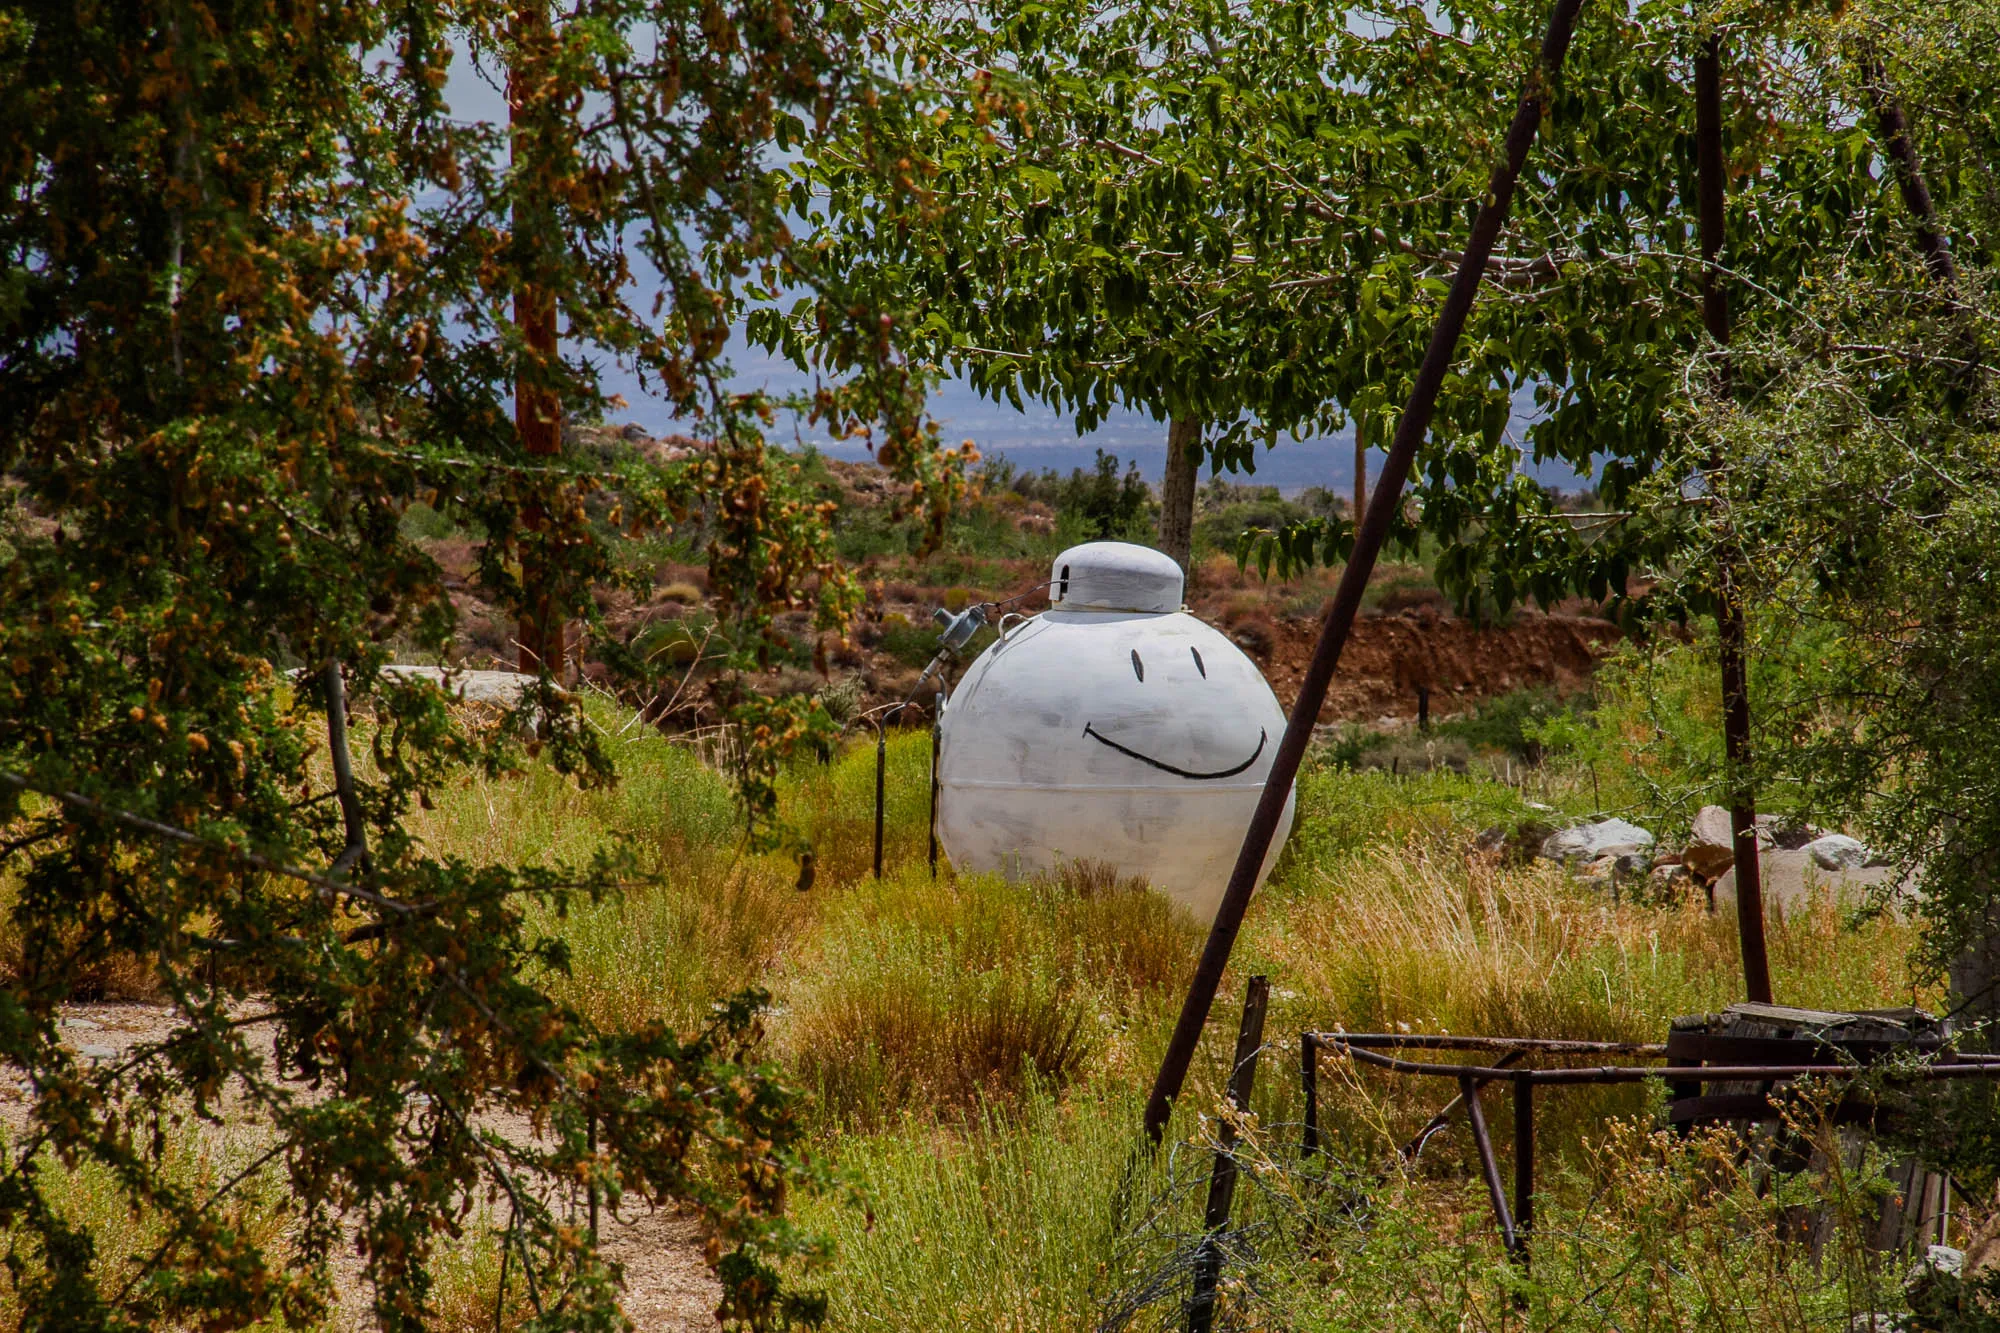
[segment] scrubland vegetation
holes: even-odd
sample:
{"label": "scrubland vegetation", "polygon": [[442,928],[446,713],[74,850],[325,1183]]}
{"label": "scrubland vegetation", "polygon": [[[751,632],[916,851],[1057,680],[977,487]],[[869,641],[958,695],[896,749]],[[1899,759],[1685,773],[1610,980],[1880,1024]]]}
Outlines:
{"label": "scrubland vegetation", "polygon": [[[1162,1154],[1142,1152],[1138,1115],[1204,931],[1161,898],[1092,866],[1027,884],[927,870],[928,734],[909,730],[890,739],[884,878],[871,877],[873,740],[791,766],[781,780],[781,812],[814,854],[815,874],[803,889],[796,852],[749,852],[730,785],[695,749],[595,704],[623,778],[616,787],[586,792],[542,769],[455,785],[409,826],[437,856],[558,867],[623,842],[658,882],[532,922],[567,946],[567,967],[544,978],[556,998],[604,1026],[698,1026],[716,997],[752,988],[769,993],[764,1052],[802,1099],[821,1187],[794,1195],[796,1222],[829,1244],[796,1278],[831,1295],[830,1328],[1176,1327],[1219,1105],[1229,1020],[1217,1018]],[[1528,700],[1489,709],[1472,769],[1393,774],[1340,763],[1338,745],[1323,750],[1301,781],[1298,823],[1274,878],[1253,905],[1224,994],[1261,972],[1274,986],[1239,1209],[1244,1247],[1227,1270],[1225,1328],[1822,1328],[1902,1301],[1895,1261],[1851,1245],[1818,1255],[1779,1237],[1804,1192],[1858,1217],[1869,1195],[1866,1175],[1797,1177],[1774,1192],[1727,1140],[1656,1133],[1656,1091],[1576,1088],[1544,1099],[1541,1215],[1532,1275],[1506,1264],[1462,1128],[1433,1137],[1414,1166],[1394,1156],[1444,1099],[1437,1085],[1326,1065],[1327,1153],[1306,1164],[1297,1153],[1299,1032],[1335,1028],[1659,1040],[1674,1015],[1719,1009],[1739,995],[1735,927],[1702,899],[1618,899],[1542,860],[1519,866],[1467,850],[1479,829],[1643,796],[1650,772],[1642,748],[1618,748],[1644,715],[1633,662],[1612,670],[1593,708]],[[1771,924],[1776,989],[1788,1003],[1838,1009],[1937,1001],[1907,970],[1912,927],[1824,900]],[[499,1278],[492,1218],[478,1216],[439,1269],[436,1306],[444,1326],[475,1326],[491,1315]],[[1569,739],[1539,767],[1510,761],[1491,716],[1556,717]],[[253,1149],[189,1130],[187,1171],[226,1175]],[[64,1204],[85,1221],[111,1199],[86,1168]],[[154,1231],[133,1221],[99,1233],[101,1245],[139,1247]],[[240,1205],[249,1226],[269,1201],[254,1191]],[[1506,1143],[1505,1098],[1488,1112]]]}
{"label": "scrubland vegetation", "polygon": [[[446,846],[499,837],[510,855],[573,853],[596,837],[631,836],[661,858],[667,886],[550,922],[576,950],[560,995],[605,1017],[693,1022],[710,995],[751,984],[771,991],[770,1051],[809,1100],[815,1156],[850,1185],[799,1201],[801,1223],[833,1240],[831,1265],[813,1278],[833,1295],[835,1328],[1093,1328],[1195,1233],[1230,1023],[1219,1017],[1164,1156],[1139,1152],[1138,1114],[1203,933],[1158,897],[1090,869],[1031,884],[926,872],[927,736],[907,733],[891,743],[886,876],[868,877],[873,744],[788,774],[785,807],[816,849],[817,882],[801,893],[792,859],[735,854],[727,788],[676,744],[633,731],[619,759],[629,784],[607,796],[579,796],[548,782],[477,783],[441,803],[424,835]],[[1540,1132],[1553,1161],[1541,1225],[1549,1239],[1520,1313],[1462,1130],[1435,1139],[1412,1172],[1389,1169],[1392,1154],[1445,1099],[1433,1083],[1332,1077],[1333,1164],[1303,1172],[1296,1161],[1297,1033],[1307,1029],[1528,1033],[1659,1041],[1674,1015],[1720,1009],[1740,993],[1735,926],[1700,899],[1618,902],[1545,862],[1511,867],[1466,852],[1479,828],[1528,818],[1529,799],[1591,810],[1588,774],[1558,758],[1521,786],[1443,769],[1410,777],[1318,764],[1302,781],[1298,825],[1274,879],[1252,909],[1225,994],[1262,972],[1275,987],[1253,1137],[1272,1168],[1248,1208],[1262,1238],[1240,1294],[1245,1315],[1271,1327],[1347,1328],[1505,1326],[1809,1328],[1898,1301],[1900,1273],[1857,1251],[1823,1263],[1775,1239],[1791,1196],[1764,1198],[1726,1145],[1652,1136],[1655,1109],[1645,1091],[1570,1089],[1550,1102]],[[1773,924],[1770,942],[1778,993],[1799,1006],[1863,1009],[1937,999],[1910,982],[1911,928],[1825,902]],[[1642,772],[1632,760],[1603,772],[1598,791],[1638,794]],[[1168,1293],[1134,1327],[1173,1323],[1178,1295]],[[1601,706],[1598,727],[1633,721],[1630,696]]]}

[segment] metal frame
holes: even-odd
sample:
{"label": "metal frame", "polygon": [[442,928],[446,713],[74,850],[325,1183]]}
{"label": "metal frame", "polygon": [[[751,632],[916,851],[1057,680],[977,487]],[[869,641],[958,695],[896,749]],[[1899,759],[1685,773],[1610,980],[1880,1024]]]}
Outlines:
{"label": "metal frame", "polygon": [[[1893,1067],[1855,1062],[1841,1043],[1814,1045],[1812,1061],[1779,1063],[1749,1059],[1759,1051],[1812,1045],[1808,1040],[1676,1033],[1666,1045],[1509,1037],[1307,1031],[1300,1036],[1300,1068],[1304,1106],[1301,1153],[1308,1158],[1319,1151],[1319,1058],[1327,1050],[1393,1074],[1454,1079],[1460,1092],[1400,1154],[1407,1160],[1463,1105],[1502,1240],[1510,1256],[1526,1268],[1533,1213],[1535,1153],[1534,1088],[1609,1085],[1658,1080],[1671,1085],[1670,1122],[1685,1128],[1700,1120],[1771,1120],[1782,1114],[1772,1099],[1776,1081],[1811,1076],[1848,1080],[1870,1072],[1892,1081],[1943,1081],[1972,1078],[2000,1078],[2000,1056],[1965,1055],[1944,1050],[1939,1042],[1855,1042],[1863,1055],[1880,1056],[1895,1050],[1941,1055],[1944,1062]],[[1515,1160],[1512,1204],[1507,1197],[1479,1095],[1484,1085],[1509,1083],[1514,1095]],[[1533,1055],[1560,1056],[1610,1055],[1667,1062],[1660,1065],[1615,1064],[1583,1067],[1521,1068],[1517,1063]],[[1389,1050],[1488,1052],[1501,1057],[1489,1066],[1411,1061],[1382,1053]],[[1767,1085],[1765,1092],[1700,1096],[1701,1084],[1752,1082]],[[1875,1108],[1844,1095],[1835,1117],[1849,1122],[1866,1118]],[[1741,1061],[1733,1064],[1700,1064],[1708,1054]]]}

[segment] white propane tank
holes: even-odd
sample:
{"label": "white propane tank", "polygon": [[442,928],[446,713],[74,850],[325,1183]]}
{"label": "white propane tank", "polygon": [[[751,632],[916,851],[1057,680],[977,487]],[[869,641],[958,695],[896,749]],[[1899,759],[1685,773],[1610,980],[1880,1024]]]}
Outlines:
{"label": "white propane tank", "polygon": [[[975,661],[947,700],[941,722],[937,836],[955,868],[1020,877],[1083,859],[1109,864],[1124,874],[1142,877],[1206,923],[1214,916],[1286,725],[1285,715],[1256,665],[1221,633],[1182,610],[1184,580],[1179,566],[1161,551],[1122,542],[1094,542],[1067,549],[1053,562],[1049,611],[1033,618],[1003,617],[1000,639]],[[1258,881],[1267,875],[1292,825],[1295,798],[1289,797]]]}

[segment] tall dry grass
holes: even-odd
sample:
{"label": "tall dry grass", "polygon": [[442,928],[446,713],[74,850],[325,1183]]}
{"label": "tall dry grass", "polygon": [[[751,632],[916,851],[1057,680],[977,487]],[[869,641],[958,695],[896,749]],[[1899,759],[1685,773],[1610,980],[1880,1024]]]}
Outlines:
{"label": "tall dry grass", "polygon": [[1031,1080],[1059,1089],[1085,1076],[1103,1078],[1130,1061],[1130,1026],[1153,1018],[1161,995],[1190,966],[1200,936],[1192,921],[1149,889],[1087,866],[1019,885],[986,875],[932,879],[917,866],[878,883],[868,879],[827,902],[816,931],[787,969],[786,1010],[777,1027],[778,1044],[833,1125],[875,1128],[925,1114],[960,1116],[1016,1096]]}

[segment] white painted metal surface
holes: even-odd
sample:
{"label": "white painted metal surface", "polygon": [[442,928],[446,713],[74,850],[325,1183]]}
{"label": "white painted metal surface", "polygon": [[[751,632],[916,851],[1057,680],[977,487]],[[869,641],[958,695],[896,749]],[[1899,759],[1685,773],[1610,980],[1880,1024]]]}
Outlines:
{"label": "white painted metal surface", "polygon": [[[1178,566],[1161,552],[1129,544],[1102,542],[1070,548],[1052,565],[1051,610],[1022,623],[1010,622],[1003,637],[976,660],[950,697],[942,719],[938,829],[941,845],[958,869],[1023,876],[1077,860],[1101,861],[1143,878],[1205,922],[1212,920],[1287,720],[1258,668],[1222,634],[1180,609],[1184,583]],[[1262,871],[1267,875],[1292,824],[1290,799]]]}

